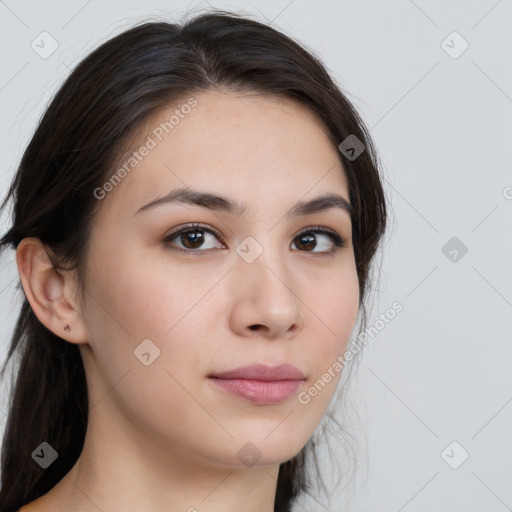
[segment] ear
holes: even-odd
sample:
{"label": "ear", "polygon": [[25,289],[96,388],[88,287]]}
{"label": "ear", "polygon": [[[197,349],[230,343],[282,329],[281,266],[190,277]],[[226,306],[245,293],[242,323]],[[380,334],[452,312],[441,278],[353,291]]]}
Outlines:
{"label": "ear", "polygon": [[[79,305],[74,293],[77,287],[73,271],[61,271],[54,268],[44,246],[39,238],[28,237],[21,240],[17,248],[16,257],[18,270],[25,294],[31,306],[34,313],[41,323],[58,336],[72,343],[83,344],[89,340]],[[64,329],[66,324],[70,329],[68,333]]]}

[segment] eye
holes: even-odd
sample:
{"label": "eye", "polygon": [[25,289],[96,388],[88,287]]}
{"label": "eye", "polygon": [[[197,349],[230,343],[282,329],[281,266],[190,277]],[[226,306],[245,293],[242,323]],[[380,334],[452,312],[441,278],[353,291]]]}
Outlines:
{"label": "eye", "polygon": [[[182,253],[199,255],[197,254],[205,253],[210,249],[220,249],[225,248],[223,242],[215,243],[214,240],[220,238],[220,234],[212,226],[195,223],[173,230],[163,239],[163,243],[170,249]],[[297,241],[297,245],[303,248],[300,252],[309,252],[327,255],[332,255],[338,248],[345,247],[346,243],[345,239],[336,232],[328,228],[320,226],[316,226],[305,229],[295,237],[293,242]],[[317,243],[319,236],[327,238],[330,242]],[[204,243],[210,238],[210,247],[204,247]],[[311,250],[317,248],[318,244],[322,250],[318,251]],[[173,240],[177,239],[181,247]],[[202,246],[204,250],[197,250]]]}
{"label": "eye", "polygon": [[[298,240],[300,245],[306,248],[305,252],[310,252],[319,253],[325,255],[332,255],[339,248],[346,246],[346,240],[336,232],[328,228],[321,226],[314,226],[316,227],[311,227],[304,230],[297,235],[294,240]],[[318,243],[318,236],[320,235],[329,239],[331,243],[324,244],[324,248],[326,245],[328,249],[317,251],[312,251],[311,248],[316,248]]]}
{"label": "eye", "polygon": [[[165,237],[163,241],[170,249],[181,253],[194,254],[204,253],[204,250],[200,251],[195,250],[205,242],[208,238],[206,235],[212,235],[212,239],[218,237],[217,232],[212,226],[206,226],[195,223],[172,231],[169,235]],[[170,242],[177,238],[185,247],[181,248],[174,243]],[[220,250],[222,244],[213,244],[213,248],[219,248]]]}

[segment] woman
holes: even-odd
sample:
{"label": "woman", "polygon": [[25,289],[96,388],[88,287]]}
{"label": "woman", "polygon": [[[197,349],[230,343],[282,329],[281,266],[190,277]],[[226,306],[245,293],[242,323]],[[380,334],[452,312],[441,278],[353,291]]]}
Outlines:
{"label": "woman", "polygon": [[200,15],[181,26],[163,22],[141,23],[101,45],[77,66],[52,100],[25,152],[3,206],[13,198],[12,228],[0,239],[0,249],[14,247],[24,300],[6,363],[16,351],[22,355],[4,436],[0,498],[0,510],[6,512],[160,510],[217,511],[288,511],[298,496],[309,488],[305,465],[313,448],[312,435],[326,411],[351,352],[345,349],[360,312],[364,321],[370,268],[386,226],[386,204],[374,147],[362,121],[316,57],[288,37],[267,25],[227,12],[217,11]]}

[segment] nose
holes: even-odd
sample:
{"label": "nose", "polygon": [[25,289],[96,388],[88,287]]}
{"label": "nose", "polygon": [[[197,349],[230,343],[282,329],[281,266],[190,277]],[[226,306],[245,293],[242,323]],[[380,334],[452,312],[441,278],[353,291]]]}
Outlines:
{"label": "nose", "polygon": [[286,264],[284,255],[275,256],[266,248],[255,260],[250,263],[238,256],[235,265],[230,274],[233,302],[231,306],[230,321],[232,330],[243,336],[256,336],[271,339],[294,337],[303,325],[302,313],[303,304],[298,295],[301,280],[299,275],[294,275],[292,269]]}

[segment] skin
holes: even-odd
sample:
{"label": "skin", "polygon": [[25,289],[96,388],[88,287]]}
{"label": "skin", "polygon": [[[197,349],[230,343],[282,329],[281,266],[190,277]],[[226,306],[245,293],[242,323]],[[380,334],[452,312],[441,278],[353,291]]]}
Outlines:
{"label": "skin", "polygon": [[[99,200],[91,231],[91,250],[87,257],[85,307],[81,308],[73,273],[54,270],[38,238],[24,238],[17,250],[18,269],[27,298],[39,320],[62,339],[79,345],[86,371],[90,401],[88,429],[82,454],[70,472],[49,493],[21,508],[22,512],[179,511],[195,512],[273,511],[279,465],[297,454],[312,435],[333,396],[339,373],[305,406],[296,397],[318,380],[344,351],[358,314],[359,290],[352,244],[350,215],[338,208],[294,218],[284,216],[296,202],[335,192],[349,200],[348,185],[337,150],[329,140],[322,124],[309,109],[293,101],[225,91],[211,91],[194,96],[199,103],[103,200]],[[207,375],[256,362],[271,365],[288,362],[298,367],[307,378],[296,393],[277,405],[256,404],[212,387]],[[245,218],[195,206],[167,204],[133,215],[139,207],[184,185],[221,194],[247,205]],[[221,232],[221,237],[206,232],[204,242],[189,250],[203,254],[179,254],[162,241],[171,228],[194,222],[209,224]],[[327,234],[313,233],[317,244],[308,250],[296,237],[301,230],[319,225],[330,228],[346,239],[346,246],[337,248]],[[249,264],[234,250],[249,235],[264,249],[257,259]],[[133,353],[143,339],[150,339],[162,353],[147,367]],[[175,106],[154,115],[132,150],[138,149],[152,129],[171,116]],[[250,468],[236,454],[249,441],[257,447],[262,458]],[[176,247],[190,248],[183,236],[172,239]]]}

